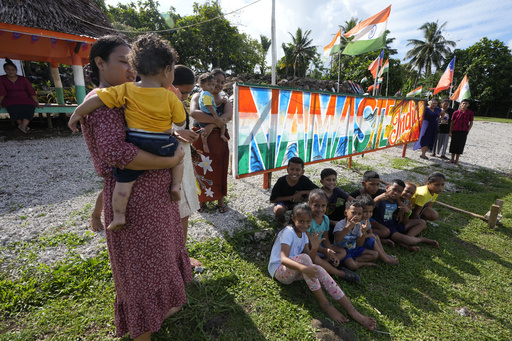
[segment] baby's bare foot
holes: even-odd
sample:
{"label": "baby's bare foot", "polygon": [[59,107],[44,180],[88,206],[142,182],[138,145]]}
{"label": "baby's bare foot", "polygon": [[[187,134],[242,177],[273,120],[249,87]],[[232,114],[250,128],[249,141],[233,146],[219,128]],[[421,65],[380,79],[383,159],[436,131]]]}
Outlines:
{"label": "baby's bare foot", "polygon": [[222,135],[221,138],[224,142],[228,142],[229,140],[226,136]]}
{"label": "baby's bare foot", "polygon": [[111,231],[121,230],[126,223],[126,218],[125,216],[121,216],[119,217],[114,217],[114,221],[113,219],[109,226],[106,228]]}
{"label": "baby's bare foot", "polygon": [[181,199],[181,191],[178,189],[171,189],[170,193],[171,195],[171,201],[180,201]]}

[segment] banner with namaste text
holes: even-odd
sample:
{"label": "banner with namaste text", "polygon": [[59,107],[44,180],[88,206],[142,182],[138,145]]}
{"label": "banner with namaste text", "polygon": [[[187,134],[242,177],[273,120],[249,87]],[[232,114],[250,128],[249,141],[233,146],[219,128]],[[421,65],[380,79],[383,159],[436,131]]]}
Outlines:
{"label": "banner with namaste text", "polygon": [[425,108],[425,100],[410,98],[401,98],[372,97],[356,95],[343,95],[326,92],[237,83],[235,87],[234,126],[234,175],[238,178],[264,173],[286,166],[289,159],[295,156],[302,158],[306,164],[341,158],[416,141],[419,135],[420,126]]}

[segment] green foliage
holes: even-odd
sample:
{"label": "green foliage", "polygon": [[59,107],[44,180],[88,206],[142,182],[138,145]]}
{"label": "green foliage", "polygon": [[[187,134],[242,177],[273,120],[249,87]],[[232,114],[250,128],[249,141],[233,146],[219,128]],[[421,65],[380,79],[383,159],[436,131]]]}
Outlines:
{"label": "green foliage", "polygon": [[[180,57],[180,63],[187,65],[196,69],[200,72],[205,72],[213,68],[219,68],[237,73],[253,73],[256,65],[261,62],[261,44],[256,40],[249,37],[245,33],[240,33],[236,27],[231,25],[228,20],[223,17],[220,5],[216,2],[210,3],[208,2],[202,5],[194,3],[192,15],[181,17],[175,17],[177,31],[173,31],[171,40]],[[203,24],[185,28],[187,26],[201,23]]]}
{"label": "green foliage", "polygon": [[109,5],[107,14],[111,22],[116,22],[127,26],[136,31],[153,31],[169,29],[169,28],[164,19],[160,14],[158,10],[159,2],[152,0],[138,0],[137,3],[132,2],[125,4],[118,3],[116,7]]}
{"label": "green foliage", "polygon": [[512,56],[511,51],[504,42],[497,40],[491,40],[485,37],[478,42],[464,50],[456,50],[453,55],[456,57],[456,65],[454,73],[454,85],[457,86],[467,72],[473,102],[471,105],[472,110],[486,115],[493,114],[498,117],[506,117],[512,107]]}

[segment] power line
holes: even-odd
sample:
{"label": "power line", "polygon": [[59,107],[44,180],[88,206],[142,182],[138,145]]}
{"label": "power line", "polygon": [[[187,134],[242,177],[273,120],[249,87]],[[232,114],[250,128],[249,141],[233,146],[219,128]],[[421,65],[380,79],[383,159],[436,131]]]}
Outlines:
{"label": "power line", "polygon": [[257,0],[255,1],[235,10],[201,22],[181,27],[168,29],[164,30],[148,31],[140,31],[120,30],[106,27],[96,24],[92,23],[81,18],[77,16],[72,13],[68,12],[68,14],[81,21],[90,25],[107,30],[120,32],[127,33],[141,33],[139,34],[148,33],[158,33],[176,31],[183,29],[188,28],[206,23],[215,20],[242,10],[261,1],[262,0]]}

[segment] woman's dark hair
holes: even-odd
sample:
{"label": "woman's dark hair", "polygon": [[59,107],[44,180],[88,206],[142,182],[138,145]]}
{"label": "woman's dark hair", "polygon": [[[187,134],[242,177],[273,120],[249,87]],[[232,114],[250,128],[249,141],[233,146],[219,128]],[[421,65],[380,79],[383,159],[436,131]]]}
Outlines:
{"label": "woman's dark hair", "polygon": [[94,58],[101,57],[104,61],[108,61],[110,55],[116,47],[120,46],[124,46],[131,47],[122,37],[114,35],[108,35],[100,38],[92,45],[89,57],[91,75],[90,75],[92,83],[99,86],[99,70]]}
{"label": "woman's dark hair", "polygon": [[446,179],[444,174],[439,172],[434,172],[430,174],[427,179],[427,183],[431,183],[437,180],[441,180],[441,178],[444,182]]}
{"label": "woman's dark hair", "polygon": [[194,85],[195,83],[195,76],[192,70],[186,66],[184,65],[176,65],[175,68],[173,85]]}
{"label": "woman's dark hair", "polygon": [[141,75],[152,76],[157,74],[168,66],[171,66],[176,63],[177,59],[176,53],[168,41],[160,38],[152,34],[146,34],[142,36],[133,44],[132,51],[129,56],[129,61],[136,71]]}
{"label": "woman's dark hair", "polygon": [[17,71],[17,68],[15,64],[8,58],[5,58],[5,63],[3,65],[4,71],[7,65],[8,67],[9,65],[14,67]]}

